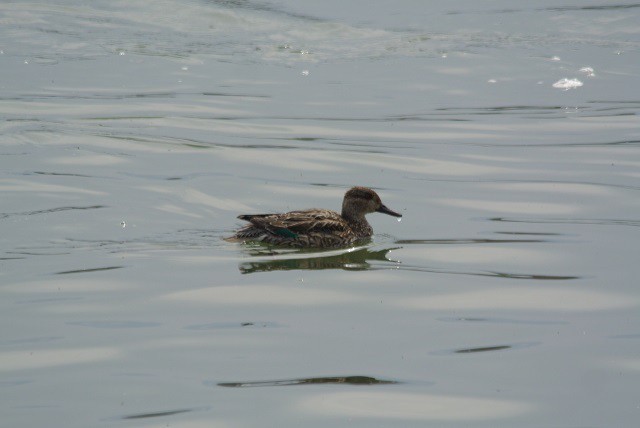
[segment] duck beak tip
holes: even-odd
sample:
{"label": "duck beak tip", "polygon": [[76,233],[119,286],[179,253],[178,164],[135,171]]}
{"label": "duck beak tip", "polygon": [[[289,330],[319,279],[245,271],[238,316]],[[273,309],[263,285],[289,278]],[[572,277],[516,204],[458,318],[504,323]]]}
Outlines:
{"label": "duck beak tip", "polygon": [[384,205],[382,205],[377,211],[385,214],[400,218],[402,217],[402,214],[396,212],[388,208]]}

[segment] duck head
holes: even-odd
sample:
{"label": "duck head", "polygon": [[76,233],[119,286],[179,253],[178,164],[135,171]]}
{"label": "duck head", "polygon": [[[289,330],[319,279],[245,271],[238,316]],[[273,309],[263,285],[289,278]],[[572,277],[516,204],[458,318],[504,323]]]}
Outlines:
{"label": "duck head", "polygon": [[387,214],[396,217],[402,217],[402,215],[390,209],[383,204],[376,192],[369,188],[357,186],[352,188],[346,192],[343,200],[342,211],[342,216],[346,218],[355,218],[364,217],[365,214],[376,212]]}

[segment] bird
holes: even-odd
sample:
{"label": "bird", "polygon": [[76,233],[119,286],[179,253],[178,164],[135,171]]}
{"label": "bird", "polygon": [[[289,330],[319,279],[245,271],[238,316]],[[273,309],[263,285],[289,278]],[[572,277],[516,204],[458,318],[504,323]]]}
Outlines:
{"label": "bird", "polygon": [[403,216],[384,205],[376,192],[368,187],[356,186],[348,190],[344,196],[341,213],[326,209],[317,209],[299,210],[276,214],[242,214],[236,218],[250,222],[239,230],[227,240],[235,241],[257,241],[273,245],[304,248],[326,248],[347,246],[370,237],[373,233],[372,228],[365,218],[366,214],[378,212],[400,218]]}

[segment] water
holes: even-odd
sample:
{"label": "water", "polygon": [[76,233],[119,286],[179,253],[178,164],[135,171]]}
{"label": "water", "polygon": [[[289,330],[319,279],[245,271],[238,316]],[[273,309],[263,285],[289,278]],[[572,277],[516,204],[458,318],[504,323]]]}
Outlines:
{"label": "water", "polygon": [[[165,1],[17,2],[0,4],[1,37],[0,254],[0,409],[7,426],[128,426],[479,426],[636,427],[639,415],[640,328],[638,279],[639,169],[640,4],[603,2],[378,2],[245,2],[172,0]],[[401,224],[384,215],[369,216],[376,233],[370,243],[344,250],[298,251],[229,243],[221,239],[240,226],[237,214],[317,207],[338,209],[345,190],[355,184],[375,187],[387,206],[405,215]],[[570,89],[552,87],[563,78],[584,84]]]}

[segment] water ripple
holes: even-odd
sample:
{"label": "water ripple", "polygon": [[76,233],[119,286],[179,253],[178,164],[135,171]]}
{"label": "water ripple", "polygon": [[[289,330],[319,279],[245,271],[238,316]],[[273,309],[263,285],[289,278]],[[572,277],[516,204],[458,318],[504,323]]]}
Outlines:
{"label": "water ripple", "polygon": [[[393,384],[397,384],[397,381],[387,380],[381,380],[373,377],[365,376],[338,376],[336,377],[318,377],[263,381],[231,382],[216,383],[217,386],[230,387],[263,387],[282,386],[303,385],[326,384],[368,385]],[[212,382],[206,382],[205,385],[212,385]]]}
{"label": "water ripple", "polygon": [[74,274],[81,273],[90,273],[100,271],[106,271],[110,270],[121,269],[125,267],[126,266],[110,266],[106,267],[88,268],[82,269],[72,270],[56,272],[55,274],[60,275]]}
{"label": "water ripple", "polygon": [[47,209],[30,211],[21,212],[5,213],[0,213],[0,219],[17,216],[28,216],[44,214],[48,214],[58,212],[74,210],[88,210],[105,208],[108,206],[102,205],[93,205],[89,206],[66,206]]}
{"label": "water ripple", "polygon": [[437,351],[430,353],[433,355],[440,355],[463,354],[472,354],[490,352],[502,351],[514,349],[521,349],[539,345],[539,342],[520,342],[522,343],[503,344],[483,346],[476,347],[460,348],[441,351]]}
{"label": "water ripple", "polygon": [[640,220],[628,219],[595,219],[573,218],[527,218],[493,217],[486,219],[490,221],[512,223],[550,224],[564,224],[587,225],[623,226],[627,226],[636,227],[640,226]]}

